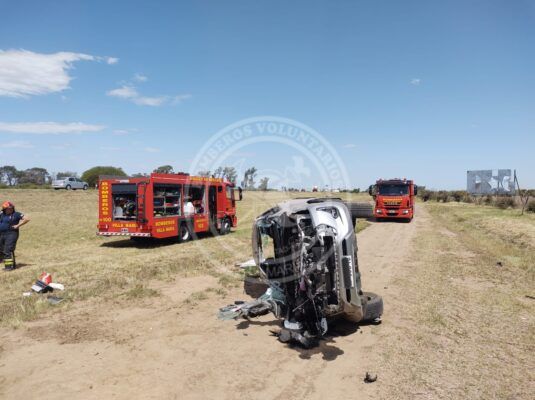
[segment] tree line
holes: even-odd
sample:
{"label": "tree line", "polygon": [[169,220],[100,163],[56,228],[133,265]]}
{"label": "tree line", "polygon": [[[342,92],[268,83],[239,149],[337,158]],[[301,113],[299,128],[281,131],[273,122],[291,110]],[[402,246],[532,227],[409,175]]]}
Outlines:
{"label": "tree line", "polygon": [[[0,185],[11,187],[29,187],[50,185],[54,179],[61,179],[69,177],[78,177],[92,187],[98,183],[99,176],[107,175],[112,176],[128,176],[122,168],[110,166],[99,166],[93,167],[83,172],[80,177],[75,171],[49,172],[46,168],[36,167],[23,170],[19,170],[14,166],[6,166],[0,167]],[[244,171],[243,178],[239,183],[246,190],[268,190],[269,177],[264,177],[257,182],[257,167],[250,167]],[[238,172],[234,167],[228,166],[222,166],[212,171],[206,170],[197,172],[199,176],[221,178],[238,185]],[[155,168],[153,172],[170,174],[175,173],[174,168],[170,165],[165,165]],[[133,177],[141,177],[150,175],[142,172],[131,175]]]}

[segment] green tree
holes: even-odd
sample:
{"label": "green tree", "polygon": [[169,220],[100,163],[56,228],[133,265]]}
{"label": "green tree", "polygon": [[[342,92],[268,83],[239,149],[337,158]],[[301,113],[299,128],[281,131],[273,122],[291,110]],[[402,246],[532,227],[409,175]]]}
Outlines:
{"label": "green tree", "polygon": [[202,170],[198,172],[198,176],[205,177],[210,177],[211,175],[211,171],[209,170]]}
{"label": "green tree", "polygon": [[66,171],[64,172],[58,172],[56,175],[56,179],[60,180],[61,179],[71,177],[78,177],[78,174],[75,172],[70,171]]}
{"label": "green tree", "polygon": [[43,185],[50,182],[50,176],[48,172],[45,168],[33,167],[25,170],[20,173],[20,177],[18,180],[18,184],[28,184]]}
{"label": "green tree", "polygon": [[125,172],[120,168],[115,167],[111,166],[97,166],[85,171],[80,178],[91,186],[94,186],[98,181],[100,176],[105,176],[103,175],[112,176],[117,176],[122,177],[127,176]]}
{"label": "green tree", "polygon": [[164,165],[157,168],[153,171],[155,173],[170,174],[174,173],[174,170],[172,166],[170,165]]}
{"label": "green tree", "polygon": [[247,190],[250,190],[254,189],[255,182],[254,180],[257,174],[257,170],[255,167],[251,167],[244,172],[244,178],[242,182],[242,187]]}
{"label": "green tree", "polygon": [[20,171],[17,170],[16,167],[12,166],[2,166],[4,167],[0,167],[0,182],[2,182],[8,185],[8,186],[12,186],[16,185],[18,179],[19,179],[20,175]]}
{"label": "green tree", "polygon": [[235,168],[233,167],[227,166],[223,168],[223,178],[227,179],[226,180],[235,184],[236,182],[237,176],[237,172]]}
{"label": "green tree", "polygon": [[269,178],[267,177],[265,177],[261,179],[259,183],[258,189],[262,191],[267,191],[268,187]]}

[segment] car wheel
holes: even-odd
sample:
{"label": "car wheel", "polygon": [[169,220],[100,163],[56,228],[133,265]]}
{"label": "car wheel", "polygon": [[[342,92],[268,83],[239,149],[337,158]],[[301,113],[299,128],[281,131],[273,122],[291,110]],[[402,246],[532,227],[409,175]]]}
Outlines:
{"label": "car wheel", "polygon": [[71,190],[72,189],[71,185],[66,185],[65,188],[67,190]]}
{"label": "car wheel", "polygon": [[360,299],[362,299],[364,315],[362,321],[373,321],[380,318],[383,312],[383,302],[382,297],[374,293],[370,292],[364,292]]}
{"label": "car wheel", "polygon": [[230,222],[228,218],[224,218],[221,222],[221,226],[219,231],[220,235],[224,235],[229,233],[231,228]]}
{"label": "car wheel", "polygon": [[178,237],[179,244],[180,243],[185,242],[191,240],[192,237],[189,228],[185,225],[187,224],[181,224],[179,228]]}
{"label": "car wheel", "polygon": [[88,185],[84,185],[83,188],[83,190],[87,190],[88,189]]}

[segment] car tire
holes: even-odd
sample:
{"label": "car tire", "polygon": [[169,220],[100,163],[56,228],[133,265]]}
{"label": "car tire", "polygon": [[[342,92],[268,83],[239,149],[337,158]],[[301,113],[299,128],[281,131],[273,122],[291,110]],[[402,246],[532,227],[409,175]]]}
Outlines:
{"label": "car tire", "polygon": [[361,296],[363,308],[363,315],[362,321],[373,321],[378,319],[382,316],[383,312],[383,301],[382,297],[374,293],[370,292],[363,292],[362,296]]}
{"label": "car tire", "polygon": [[71,190],[72,189],[71,185],[66,185],[65,188],[67,190]]}
{"label": "car tire", "polygon": [[185,225],[184,223],[179,226],[178,237],[178,241],[179,243],[186,242],[190,240],[191,240],[192,236],[190,231],[186,224]]}
{"label": "car tire", "polygon": [[347,202],[346,205],[350,213],[353,220],[357,218],[370,218],[374,216],[373,209],[373,205],[369,203],[357,202]]}
{"label": "car tire", "polygon": [[231,228],[231,224],[229,219],[227,218],[223,218],[221,221],[221,226],[219,230],[220,235],[225,235],[229,233]]}
{"label": "car tire", "polygon": [[84,191],[88,189],[88,185],[84,185],[83,188]]}

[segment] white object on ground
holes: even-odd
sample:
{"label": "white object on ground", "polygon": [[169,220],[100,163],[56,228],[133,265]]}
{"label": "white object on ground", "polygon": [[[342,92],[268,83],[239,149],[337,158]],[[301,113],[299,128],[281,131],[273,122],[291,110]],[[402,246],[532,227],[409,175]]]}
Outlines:
{"label": "white object on ground", "polygon": [[65,290],[65,289],[64,285],[59,283],[51,282],[48,286],[52,287],[53,289],[60,290]]}
{"label": "white object on ground", "polygon": [[32,292],[23,292],[23,294],[22,294],[24,297],[28,297],[32,295]]}
{"label": "white object on ground", "polygon": [[256,266],[254,259],[251,259],[241,263],[238,263],[235,265],[243,269]]}

